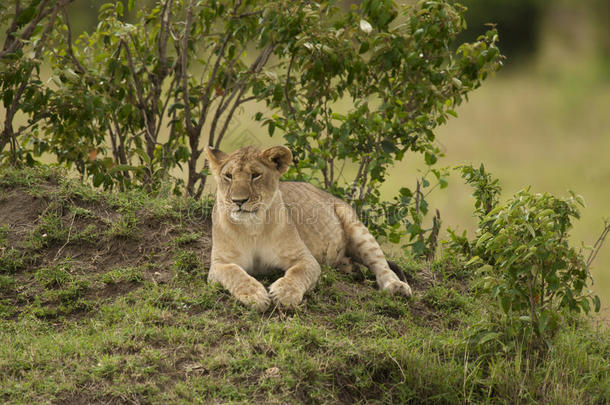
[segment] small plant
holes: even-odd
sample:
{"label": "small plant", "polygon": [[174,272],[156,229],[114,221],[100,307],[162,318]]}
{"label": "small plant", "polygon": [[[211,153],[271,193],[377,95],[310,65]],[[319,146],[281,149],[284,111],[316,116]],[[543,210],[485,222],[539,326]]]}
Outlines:
{"label": "small plant", "polygon": [[506,202],[499,203],[501,188],[498,180],[492,177],[482,165],[477,169],[467,165],[458,167],[467,183],[474,186],[475,214],[479,219],[479,228],[474,241],[469,241],[465,234],[458,235],[450,231],[450,248],[471,259],[465,266],[478,266],[482,279],[482,290],[490,295],[497,304],[502,317],[489,313],[492,319],[483,321],[473,328],[473,337],[479,346],[491,341],[504,344],[503,340],[511,340],[513,348],[517,341],[529,348],[543,348],[544,344],[548,345],[562,323],[564,311],[589,313],[592,308],[597,312],[600,308],[600,300],[587,287],[590,277],[589,268],[604,239],[604,233],[598,241],[587,261],[579,250],[569,245],[569,233],[573,220],[580,218],[579,205],[584,206],[583,198],[571,192],[571,197],[562,199],[549,194],[532,194],[528,188],[519,192]]}
{"label": "small plant", "polygon": [[54,243],[66,240],[69,231],[68,227],[64,226],[61,215],[57,212],[61,209],[49,205],[48,211],[40,217],[38,226],[32,231],[30,241],[32,247],[42,247],[51,245]]}
{"label": "small plant", "polygon": [[112,223],[111,227],[106,231],[106,236],[111,238],[113,237],[128,238],[137,239],[137,233],[139,220],[135,212],[131,211],[126,211],[128,212],[123,212],[120,219]]}
{"label": "small plant", "polygon": [[173,266],[174,270],[181,272],[190,273],[194,273],[198,271],[201,267],[200,261],[195,252],[191,251],[183,250],[179,250],[174,256],[174,261]]}
{"label": "small plant", "polygon": [[72,241],[76,242],[85,243],[94,243],[99,240],[99,233],[97,227],[93,224],[88,224],[82,231],[74,233],[73,238],[72,236]]}
{"label": "small plant", "polygon": [[[500,193],[501,195],[501,187],[498,179],[494,179],[489,173],[486,173],[482,162],[478,170],[471,165],[456,166],[456,169],[460,171],[463,179],[475,189],[472,195],[475,199],[475,208],[474,213],[480,221],[498,204]],[[465,231],[460,236],[453,229],[447,229],[450,236],[450,247],[454,252],[461,253],[468,257],[472,256],[473,252]]]}
{"label": "small plant", "polygon": [[456,290],[441,286],[433,286],[426,291],[422,299],[428,305],[438,311],[446,311],[452,313],[463,309],[466,304],[466,299],[459,294]]}
{"label": "small plant", "polygon": [[522,190],[504,204],[499,205],[482,218],[479,235],[473,243],[475,252],[486,264],[483,287],[497,299],[510,330],[539,345],[554,335],[561,323],[562,310],[589,313],[592,304],[595,311],[600,310],[600,300],[587,287],[590,277],[589,268],[582,254],[570,245],[568,232],[572,225],[572,220],[580,217],[578,206],[584,204],[581,197],[574,194],[568,199],[560,199],[548,194],[533,194],[526,190]]}
{"label": "small plant", "polygon": [[90,210],[83,207],[75,206],[70,206],[69,209],[72,214],[76,217],[87,218],[96,218],[96,216],[94,212]]}
{"label": "small plant", "polygon": [[176,245],[177,246],[182,246],[190,244],[194,242],[203,237],[203,234],[200,232],[187,232],[189,233],[184,233],[175,238],[173,241]]}
{"label": "small plant", "polygon": [[124,268],[117,268],[110,271],[106,273],[101,276],[101,281],[106,284],[116,284],[122,282],[143,282],[142,269],[138,267],[126,267]]}
{"label": "small plant", "polygon": [[15,281],[12,277],[8,276],[0,275],[0,293],[7,293],[13,291],[14,285],[15,285]]}
{"label": "small plant", "polygon": [[23,252],[13,248],[8,249],[0,249],[0,273],[8,274],[12,274],[17,272],[21,269],[25,267],[26,263],[26,259]]}
{"label": "small plant", "polygon": [[36,280],[42,284],[46,288],[54,288],[61,287],[66,285],[72,280],[72,276],[66,269],[66,265],[58,265],[53,267],[45,267],[40,269],[36,271],[35,276]]}
{"label": "small plant", "polygon": [[66,306],[75,308],[82,307],[83,303],[81,299],[84,295],[91,288],[87,280],[79,280],[69,284],[65,289],[59,290],[57,292],[57,297],[60,302]]}
{"label": "small plant", "polygon": [[0,225],[0,248],[2,248],[7,242],[7,236],[10,229],[8,225]]}

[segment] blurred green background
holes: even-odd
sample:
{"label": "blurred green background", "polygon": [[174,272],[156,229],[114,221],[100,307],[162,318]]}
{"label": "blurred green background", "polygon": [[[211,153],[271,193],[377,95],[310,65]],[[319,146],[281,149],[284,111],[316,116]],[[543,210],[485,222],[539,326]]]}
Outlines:
{"label": "blurred green background", "polygon": [[[438,164],[449,167],[464,163],[479,164],[483,161],[489,171],[501,180],[506,198],[529,184],[535,192],[549,192],[566,197],[568,188],[582,195],[588,203],[582,218],[572,233],[574,243],[592,245],[601,231],[604,218],[610,218],[610,77],[610,0],[461,0],[468,7],[466,17],[469,27],[460,40],[472,40],[485,31],[485,23],[498,24],[501,50],[507,57],[505,67],[473,93],[469,101],[458,109],[459,117],[438,130],[438,141],[447,155]],[[434,192],[430,199],[431,206],[440,210],[444,228],[466,229],[472,237],[476,224],[472,214],[473,201],[470,191],[455,174],[447,190]],[[250,104],[245,107],[232,125],[232,131],[224,140],[224,149],[231,150],[246,144],[268,145],[281,142],[279,138],[269,139],[267,132],[251,119],[254,112],[264,109],[263,105]],[[599,318],[610,324],[610,245],[606,244],[593,266],[594,290],[602,297],[603,309]],[[411,160],[407,160],[397,164],[382,191],[390,199],[401,186],[414,186],[416,172],[424,167],[423,161]],[[69,8],[75,31],[88,30],[95,26],[97,10],[105,1],[77,0]],[[137,7],[150,1],[136,1]]]}

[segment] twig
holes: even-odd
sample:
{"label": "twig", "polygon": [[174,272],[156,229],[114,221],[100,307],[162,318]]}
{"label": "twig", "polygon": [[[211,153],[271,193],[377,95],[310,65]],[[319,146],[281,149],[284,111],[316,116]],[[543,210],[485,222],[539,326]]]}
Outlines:
{"label": "twig", "polygon": [[[208,80],[209,80],[203,93],[203,100],[199,120],[197,127],[198,132],[200,132],[206,117],[210,102],[212,88],[212,84],[214,83],[221,61],[223,58],[225,49],[231,37],[232,32],[229,29],[218,51],[218,56],[216,60],[210,76]],[[233,15],[241,5],[241,0],[236,3],[233,10]],[[192,0],[189,6],[189,11],[192,17]],[[184,51],[186,51],[186,47],[185,45]],[[212,142],[211,138],[209,142]]]}
{"label": "twig", "polygon": [[604,228],[601,234],[596,241],[590,254],[586,262],[586,268],[589,269],[592,263],[595,259],[597,255],[605,241],[606,238],[610,232],[610,220],[606,219],[604,222]]}
{"label": "twig", "polygon": [[406,381],[406,377],[402,368],[395,358],[391,355],[388,352],[388,356],[395,362],[399,369],[401,373],[402,377],[401,385],[402,383],[403,385]]}
{"label": "twig", "polygon": [[[210,138],[213,139],[215,135],[215,128],[220,117],[233,101],[233,105],[226,118],[223,127],[218,135],[218,139],[214,142],[215,148],[218,148],[233,115],[238,106],[242,104],[242,98],[241,98],[247,89],[247,79],[252,75],[258,74],[262,68],[267,62],[276,44],[272,43],[263,49],[263,50],[250,67],[247,72],[234,87],[229,98],[225,102],[225,96],[222,97],[221,103],[218,107],[212,123],[210,134]],[[232,64],[230,68],[232,71]],[[249,101],[251,98],[247,98]]]}
{"label": "twig", "polygon": [[76,214],[77,213],[73,213],[71,223],[69,229],[69,231],[66,242],[59,248],[55,256],[54,257],[53,261],[54,263],[57,259],[59,255],[66,245],[69,243],[73,226]]}
{"label": "twig", "polygon": [[76,67],[78,72],[82,74],[86,73],[86,69],[80,62],[76,57],[73,50],[72,41],[72,33],[71,26],[65,7],[62,6],[61,10],[64,17],[65,22],[67,29],[67,51],[70,58]]}
{"label": "twig", "polygon": [[440,213],[437,208],[436,214],[433,218],[433,223],[428,240],[428,249],[427,260],[430,261],[434,260],[435,255],[438,242],[438,236],[440,229]]}
{"label": "twig", "polygon": [[291,103],[288,92],[290,84],[290,74],[295,57],[296,53],[294,53],[291,58],[287,69],[286,78],[286,82],[284,88],[284,94],[286,101],[286,103],[293,118],[296,120],[296,113],[294,108]]}

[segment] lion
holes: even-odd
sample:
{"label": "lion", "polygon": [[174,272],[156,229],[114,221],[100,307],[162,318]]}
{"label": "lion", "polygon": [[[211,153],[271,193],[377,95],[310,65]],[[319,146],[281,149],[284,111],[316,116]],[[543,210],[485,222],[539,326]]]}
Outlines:
{"label": "lion", "polygon": [[[303,299],[304,295],[314,287],[321,274],[321,264],[336,267],[350,267],[355,261],[371,269],[381,290],[394,294],[411,295],[411,288],[392,271],[378,243],[347,203],[305,182],[280,181],[280,177],[288,170],[292,160],[292,151],[281,145],[262,150],[250,146],[241,148],[230,154],[209,147],[205,149],[212,173],[217,183],[216,199],[212,216],[212,250],[208,282],[218,282],[242,303],[262,311],[266,310],[272,302],[283,307],[296,307]],[[271,284],[268,291],[254,276],[283,271],[284,275]]]}

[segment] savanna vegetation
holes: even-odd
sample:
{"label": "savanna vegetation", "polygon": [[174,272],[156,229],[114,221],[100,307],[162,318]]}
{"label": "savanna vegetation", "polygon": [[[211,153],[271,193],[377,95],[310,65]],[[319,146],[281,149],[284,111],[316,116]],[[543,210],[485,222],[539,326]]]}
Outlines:
{"label": "savanna vegetation", "polygon": [[[172,196],[169,192],[152,197],[140,189],[119,193],[96,190],[54,168],[5,169],[0,176],[1,261],[0,288],[0,397],[4,403],[198,403],[221,402],[244,403],[354,403],[363,402],[408,403],[606,403],[610,397],[610,343],[607,332],[595,329],[586,319],[559,308],[545,328],[523,318],[529,311],[520,312],[523,299],[510,293],[508,314],[483,284],[493,281],[489,288],[519,288],[499,272],[468,262],[459,254],[448,254],[429,263],[406,253],[397,258],[416,294],[411,300],[379,293],[371,272],[345,274],[327,267],[315,291],[295,311],[276,308],[262,314],[238,304],[226,291],[205,282],[210,248],[210,201]],[[540,314],[548,308],[538,301]]]}
{"label": "savanna vegetation", "polygon": [[[501,183],[481,167],[462,165],[458,171],[473,191],[478,228],[473,237],[453,231],[440,251],[440,212],[429,216],[428,193],[447,186],[448,170],[436,166],[442,151],[435,139],[437,128],[456,115],[455,108],[503,64],[494,27],[468,43],[460,34],[466,27],[463,6],[443,1],[422,1],[402,8],[389,1],[364,1],[357,5],[277,1],[198,1],[118,2],[101,5],[96,29],[75,35],[70,18],[70,0],[17,1],[1,6],[0,16],[6,32],[0,56],[0,89],[3,125],[0,142],[0,398],[6,402],[94,403],[243,402],[578,403],[604,403],[610,401],[610,341],[607,330],[593,327],[585,315],[600,308],[600,299],[590,291],[590,268],[610,229],[608,224],[589,251],[575,248],[569,234],[584,204],[576,193],[562,198],[525,189],[508,198],[501,195]],[[205,194],[208,172],[200,153],[205,144],[221,148],[237,112],[254,102],[253,119],[292,149],[296,158],[287,178],[309,181],[349,201],[381,240],[398,246],[396,257],[416,293],[410,300],[380,294],[366,268],[349,275],[326,268],[317,288],[298,309],[274,308],[263,315],[238,305],[226,292],[205,282],[209,259],[211,198]],[[411,188],[403,184],[387,199],[380,192],[391,167],[405,157],[420,156],[426,168]]]}

